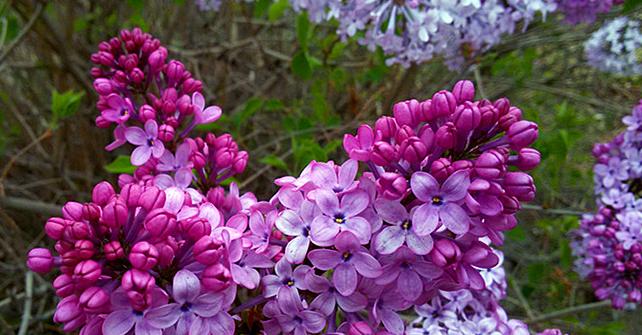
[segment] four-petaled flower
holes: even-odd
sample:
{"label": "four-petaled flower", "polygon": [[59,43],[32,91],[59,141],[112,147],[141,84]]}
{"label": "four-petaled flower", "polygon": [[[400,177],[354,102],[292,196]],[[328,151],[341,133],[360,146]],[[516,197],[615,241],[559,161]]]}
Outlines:
{"label": "four-petaled flower", "polygon": [[102,111],[101,114],[105,119],[111,122],[115,122],[121,124],[128,120],[134,111],[134,108],[130,99],[126,98],[122,98],[120,95],[111,93],[107,98],[107,104],[109,108]]}
{"label": "four-petaled flower", "polygon": [[470,183],[468,172],[464,171],[457,171],[448,177],[441,186],[433,176],[425,172],[415,172],[411,178],[411,188],[415,196],[424,203],[415,210],[412,219],[416,235],[423,236],[429,234],[437,228],[439,221],[448,229],[455,234],[462,234],[467,232],[470,224],[470,218],[466,212],[459,204],[467,194]]}
{"label": "four-petaled flower", "polygon": [[419,236],[416,232],[406,208],[400,202],[384,199],[378,199],[375,203],[375,208],[381,218],[392,225],[386,227],[374,238],[373,243],[376,250],[382,254],[390,254],[398,250],[404,243],[414,252],[419,255],[425,255],[429,253],[433,246],[433,240],[430,234]]}
{"label": "four-petaled flower", "polygon": [[323,189],[314,190],[314,196],[317,204],[322,211],[322,215],[317,216],[314,220],[311,229],[312,238],[321,246],[331,246],[334,242],[334,238],[342,231],[352,231],[362,245],[369,241],[371,234],[371,225],[367,220],[359,215],[368,207],[370,199],[367,193],[363,190],[357,189],[343,194],[340,203],[338,196],[334,192]]}
{"label": "four-petaled flower", "polygon": [[335,243],[336,250],[324,249],[318,249],[310,251],[308,257],[313,265],[317,268],[323,270],[328,270],[333,269],[333,282],[338,292],[344,296],[348,296],[355,292],[358,282],[358,273],[367,278],[375,278],[381,275],[382,271],[379,262],[365,248],[361,246],[357,238],[352,232],[344,231],[337,236]]}
{"label": "four-petaled flower", "polygon": [[130,127],[126,129],[125,136],[128,142],[137,146],[132,153],[131,158],[131,163],[136,166],[144,165],[152,156],[155,158],[160,158],[163,154],[165,150],[163,143],[158,137],[158,128],[157,123],[153,120],[148,120],[144,126],[145,130],[138,127]]}
{"label": "four-petaled flower", "polygon": [[262,281],[264,288],[264,297],[268,298],[276,296],[277,301],[280,309],[287,313],[292,313],[297,312],[301,301],[298,289],[302,290],[306,289],[305,282],[305,275],[311,270],[309,266],[300,265],[293,271],[291,266],[284,257],[275,265],[275,271],[276,275],[268,275],[263,277]]}

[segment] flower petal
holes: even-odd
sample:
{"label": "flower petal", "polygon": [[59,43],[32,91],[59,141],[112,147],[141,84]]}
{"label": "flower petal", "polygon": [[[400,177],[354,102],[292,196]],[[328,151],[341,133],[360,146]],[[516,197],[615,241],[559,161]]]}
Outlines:
{"label": "flower petal", "polygon": [[310,308],[318,310],[322,313],[327,316],[331,315],[335,308],[336,304],[335,294],[328,292],[324,292],[315,298],[310,305]]}
{"label": "flower petal", "polygon": [[277,228],[283,233],[289,236],[298,236],[303,232],[304,224],[299,215],[295,211],[287,209],[280,214],[275,223]]}
{"label": "flower petal", "polygon": [[342,164],[338,174],[338,183],[341,188],[345,190],[348,187],[353,183],[357,173],[358,169],[358,162],[352,159],[348,159],[344,164]]}
{"label": "flower petal", "polygon": [[347,230],[353,233],[358,239],[361,244],[367,244],[371,236],[371,226],[369,222],[365,219],[357,216],[358,217],[352,217],[346,221],[343,225],[343,229]]}
{"label": "flower petal", "polygon": [[333,274],[333,282],[337,291],[341,294],[345,296],[352,294],[356,290],[358,279],[357,273],[355,269],[351,264],[344,263],[337,266]]}
{"label": "flower petal", "polygon": [[231,264],[231,271],[234,282],[245,287],[251,290],[255,289],[257,287],[260,280],[260,276],[258,272],[254,269],[246,267],[242,267],[236,264]]}
{"label": "flower petal", "polygon": [[282,259],[278,261],[275,267],[275,271],[277,275],[281,278],[290,277],[292,274],[292,268],[290,264],[285,258],[282,258]]}
{"label": "flower petal", "polygon": [[199,279],[195,274],[188,270],[180,270],[175,274],[173,279],[172,294],[174,300],[181,304],[190,303],[199,295],[201,287]]}
{"label": "flower petal", "polygon": [[222,109],[218,106],[210,106],[203,110],[199,120],[200,125],[201,124],[206,124],[211,123],[216,121],[220,118],[222,114]]}
{"label": "flower petal", "polygon": [[130,158],[131,163],[135,166],[140,166],[144,164],[148,161],[152,154],[152,148],[148,146],[138,146],[132,153],[131,157]]}
{"label": "flower petal", "polygon": [[349,296],[345,296],[337,295],[336,298],[338,304],[344,311],[349,312],[357,312],[366,308],[367,304],[367,299],[364,295],[359,292],[356,292]]}
{"label": "flower petal", "polygon": [[423,285],[419,276],[416,272],[408,269],[404,269],[400,274],[397,281],[397,288],[399,292],[403,298],[409,301],[413,301],[417,299],[423,290]]}
{"label": "flower petal", "polygon": [[314,193],[316,203],[320,208],[325,215],[332,217],[339,212],[339,201],[337,196],[334,192],[323,189],[317,189]]}
{"label": "flower petal", "polygon": [[211,334],[224,335],[230,335],[234,334],[235,327],[235,323],[233,318],[227,313],[222,312],[212,317],[207,319],[207,322],[209,326],[209,331]]}
{"label": "flower petal", "polygon": [[373,243],[376,251],[380,253],[385,255],[394,253],[404,242],[404,232],[400,227],[396,226],[390,226],[383,229],[380,233],[375,236]]}
{"label": "flower petal", "polygon": [[158,133],[158,126],[155,120],[147,120],[144,125],[145,131],[148,137],[154,138],[155,139],[157,137]]}
{"label": "flower petal", "polygon": [[433,240],[430,234],[423,236],[419,236],[413,232],[409,232],[406,236],[406,243],[409,248],[415,253],[419,255],[426,255],[432,250],[433,246]]}
{"label": "flower petal", "polygon": [[133,314],[130,310],[118,310],[109,314],[106,318],[103,324],[102,330],[104,335],[123,335],[127,333],[135,324],[135,320]]}
{"label": "flower petal", "polygon": [[468,191],[468,187],[470,186],[470,180],[468,171],[461,170],[456,172],[449,176],[441,187],[440,191],[445,201],[458,201],[463,199],[466,195]]}
{"label": "flower petal", "polygon": [[422,171],[413,173],[410,181],[411,189],[417,198],[425,202],[431,201],[433,196],[439,193],[439,184],[433,176],[428,173]]}
{"label": "flower petal", "polygon": [[299,236],[288,242],[288,243],[285,249],[285,254],[288,261],[294,264],[299,264],[303,262],[309,247],[309,242],[310,244],[309,238],[303,236]]}
{"label": "flower petal", "polygon": [[467,232],[470,224],[470,218],[466,212],[459,205],[452,203],[448,203],[439,210],[439,216],[444,226],[454,233],[457,234],[462,234]]}
{"label": "flower petal", "polygon": [[373,256],[368,253],[364,252],[358,252],[353,255],[352,262],[358,272],[365,277],[370,278],[375,278],[381,275],[382,269],[380,264]]}
{"label": "flower petal", "polygon": [[316,186],[321,188],[332,189],[337,183],[337,175],[334,169],[326,163],[313,163],[310,176],[313,182]]}
{"label": "flower petal", "polygon": [[341,254],[335,250],[323,249],[316,249],[309,252],[308,257],[310,261],[315,267],[325,271],[335,268],[341,261]]}
{"label": "flower petal", "polygon": [[331,245],[335,236],[339,233],[340,229],[339,225],[335,221],[329,217],[321,215],[316,218],[312,223],[310,232],[312,238],[315,243],[322,242],[322,245]]}
{"label": "flower petal", "polygon": [[311,333],[320,333],[325,326],[325,316],[320,313],[313,311],[306,310],[306,311],[301,312],[301,317],[303,320],[303,325],[306,330]]}
{"label": "flower petal", "polygon": [[385,221],[391,224],[399,224],[408,218],[408,213],[404,206],[400,202],[396,201],[392,201],[387,199],[380,198],[375,201],[374,205],[375,209],[381,218]]}
{"label": "flower petal", "polygon": [[424,236],[429,234],[433,232],[436,228],[438,224],[439,220],[439,209],[429,203],[427,203],[418,207],[414,212],[412,216],[412,231],[414,232],[419,236]]}
{"label": "flower petal", "polygon": [[191,310],[197,315],[201,317],[210,317],[220,312],[223,306],[224,294],[218,293],[207,293],[199,296],[192,304]]}
{"label": "flower petal", "polygon": [[364,190],[357,189],[346,193],[342,196],[340,208],[342,213],[346,218],[356,216],[368,207],[370,200],[368,195]]}
{"label": "flower petal", "polygon": [[145,318],[149,324],[155,328],[162,329],[168,328],[174,325],[178,320],[181,314],[179,309],[181,305],[175,304],[169,304],[153,308],[145,313]]}

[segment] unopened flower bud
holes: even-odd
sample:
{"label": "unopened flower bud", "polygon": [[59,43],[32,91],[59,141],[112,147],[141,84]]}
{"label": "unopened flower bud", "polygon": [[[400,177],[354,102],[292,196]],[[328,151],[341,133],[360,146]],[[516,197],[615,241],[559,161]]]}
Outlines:
{"label": "unopened flower bud", "polygon": [[214,237],[210,236],[203,236],[194,244],[193,251],[194,256],[197,261],[205,265],[212,265],[218,262],[221,255],[221,250],[220,252],[221,245]]}
{"label": "unopened flower bud", "polygon": [[376,183],[379,193],[385,198],[392,200],[398,200],[404,197],[408,192],[408,186],[407,179],[400,174],[391,172],[385,172],[377,179]]}
{"label": "unopened flower bud", "polygon": [[144,224],[145,229],[154,237],[162,237],[170,235],[174,231],[176,227],[176,220],[174,215],[163,208],[157,208],[149,212],[145,219]]}
{"label": "unopened flower bud", "polygon": [[462,103],[466,101],[473,101],[475,94],[475,90],[474,85],[471,81],[467,80],[462,80],[457,82],[454,86],[452,91],[458,103]]}
{"label": "unopened flower bud", "polygon": [[47,236],[54,240],[58,240],[62,239],[64,233],[67,226],[71,224],[71,222],[64,219],[56,217],[51,217],[53,218],[48,219],[45,225],[45,232]]}
{"label": "unopened flower bud", "polygon": [[74,281],[70,275],[66,274],[61,274],[54,280],[52,285],[55,291],[56,295],[63,298],[68,296],[74,293],[75,289]]}
{"label": "unopened flower bud", "polygon": [[373,149],[370,155],[370,159],[377,165],[383,166],[387,166],[395,162],[399,159],[398,154],[395,148],[387,142],[379,141],[374,144]]}
{"label": "unopened flower bud", "polygon": [[381,116],[375,123],[375,131],[381,135],[382,139],[386,140],[392,138],[396,133],[398,126],[397,122],[394,118],[387,116]]}
{"label": "unopened flower bud", "polygon": [[453,263],[459,260],[461,256],[461,252],[459,248],[456,243],[447,239],[441,239],[436,241],[432,250],[430,254],[432,260],[435,265],[442,267]]}
{"label": "unopened flower bud", "polygon": [[431,103],[431,110],[432,112],[428,120],[432,120],[443,117],[446,117],[454,113],[457,106],[457,102],[455,96],[450,91],[443,90],[436,93],[432,96]]}
{"label": "unopened flower bud", "polygon": [[74,247],[77,257],[84,260],[89,259],[94,255],[95,251],[94,245],[91,241],[87,240],[79,240],[75,242]]}
{"label": "unopened flower bud", "polygon": [[126,271],[121,280],[122,288],[126,291],[132,291],[143,292],[147,291],[151,289],[156,285],[155,280],[153,276],[146,271],[144,271],[137,269],[133,269]]}
{"label": "unopened flower bud", "polygon": [[510,172],[505,174],[504,181],[504,187],[507,194],[514,196],[521,201],[530,201],[534,199],[536,189],[533,180],[531,176],[525,173],[521,172]]}
{"label": "unopened flower bud", "polygon": [[125,256],[124,250],[121,245],[119,241],[112,241],[104,245],[103,250],[106,259],[110,261],[113,261],[117,259],[124,258]]}
{"label": "unopened flower bud", "polygon": [[99,78],[95,80],[94,81],[93,86],[97,93],[100,95],[106,96],[114,92],[114,89],[109,79],[103,78]]}
{"label": "unopened flower bud", "polygon": [[427,148],[419,138],[415,137],[410,137],[401,143],[399,150],[402,158],[410,163],[418,163],[422,161],[426,157],[427,153]]}
{"label": "unopened flower bud", "polygon": [[535,149],[531,148],[523,148],[518,152],[517,160],[513,163],[516,167],[523,171],[531,170],[538,166],[541,160],[541,156],[539,152]]}
{"label": "unopened flower bud", "polygon": [[27,257],[27,266],[31,271],[42,274],[49,272],[53,267],[54,263],[54,259],[52,255],[50,250],[45,248],[35,248],[30,250]]}
{"label": "unopened flower bud", "polygon": [[93,260],[85,260],[80,262],[76,265],[74,269],[73,278],[75,281],[84,285],[91,284],[98,280],[101,274],[102,268],[100,264]]}
{"label": "unopened flower bud", "polygon": [[88,287],[80,296],[79,299],[79,304],[84,311],[88,313],[103,313],[108,312],[110,304],[110,297],[108,293],[103,289],[99,287]]}
{"label": "unopened flower bud", "polygon": [[411,99],[413,100],[409,100],[396,103],[393,107],[393,114],[396,121],[398,125],[402,126],[406,125],[410,127],[415,127],[419,123],[420,115],[420,106],[417,100]]}
{"label": "unopened flower bud", "polygon": [[225,289],[231,285],[232,279],[231,273],[222,263],[218,263],[210,266],[206,268],[203,272],[201,276],[202,283],[205,289],[209,291],[215,292],[219,292]]}
{"label": "unopened flower bud", "polygon": [[144,271],[152,269],[157,263],[159,254],[157,249],[147,241],[142,241],[135,244],[132,248],[128,257],[129,260],[133,267]]}
{"label": "unopened flower bud", "polygon": [[474,165],[475,173],[481,177],[487,179],[495,179],[500,177],[504,173],[506,166],[505,167],[506,162],[505,161],[504,156],[495,150],[490,150],[483,153],[475,160]]}
{"label": "unopened flower bud", "polygon": [[510,107],[508,112],[504,115],[501,116],[498,121],[500,128],[504,130],[508,130],[513,124],[521,120],[522,120],[522,112],[519,108],[515,107]]}
{"label": "unopened flower bud", "polygon": [[78,221],[83,219],[82,211],[83,207],[84,206],[80,203],[76,202],[71,201],[73,202],[68,202],[64,205],[62,210],[63,216],[65,219]]}
{"label": "unopened flower bud", "polygon": [[139,206],[139,198],[143,190],[141,186],[135,183],[131,183],[126,185],[121,188],[120,197],[121,201],[125,203],[128,208],[134,208]]}
{"label": "unopened flower bud", "polygon": [[170,142],[174,139],[175,135],[175,128],[167,124],[162,124],[159,128],[158,137],[161,141],[166,142]]}
{"label": "unopened flower bud", "polygon": [[373,335],[374,333],[373,329],[366,322],[362,321],[357,321],[359,322],[353,322],[349,324],[347,335]]}
{"label": "unopened flower bud", "polygon": [[454,114],[453,119],[454,123],[458,130],[464,133],[470,132],[479,126],[481,122],[481,112],[477,106],[469,102],[465,102],[463,105],[458,106]]}
{"label": "unopened flower bud", "polygon": [[139,198],[139,205],[143,208],[148,212],[156,208],[160,208],[164,205],[166,200],[166,196],[165,192],[157,187],[148,187],[144,191]]}
{"label": "unopened flower bud", "polygon": [[519,150],[530,145],[537,139],[538,135],[538,127],[535,123],[528,121],[519,121],[510,126],[510,127],[506,133],[509,139],[513,150]]}
{"label": "unopened flower bud", "polygon": [[92,193],[92,202],[102,206],[106,205],[115,194],[114,188],[107,182],[104,181],[99,183],[93,188]]}
{"label": "unopened flower bud", "polygon": [[101,219],[102,223],[111,228],[117,228],[123,226],[127,222],[128,214],[128,210],[126,204],[122,200],[118,199],[114,199],[103,208]]}
{"label": "unopened flower bud", "polygon": [[443,148],[447,149],[451,149],[455,147],[456,143],[457,133],[457,129],[452,122],[447,122],[438,129],[435,135],[435,141],[437,145]]}

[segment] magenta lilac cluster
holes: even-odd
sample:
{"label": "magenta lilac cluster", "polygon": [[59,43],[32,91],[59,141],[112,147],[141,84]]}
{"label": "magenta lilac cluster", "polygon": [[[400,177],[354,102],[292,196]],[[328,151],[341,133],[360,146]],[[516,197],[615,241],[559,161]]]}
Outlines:
{"label": "magenta lilac cluster", "polygon": [[113,150],[128,142],[132,145],[131,162],[138,167],[133,175],[120,175],[118,188],[104,181],[93,188],[91,202],[68,202],[63,208],[61,217],[50,218],[45,225],[45,232],[55,243],[55,256],[49,249],[37,248],[29,252],[27,266],[35,272],[46,273],[56,268],[58,272],[52,286],[60,300],[53,318],[67,332],[78,331],[82,334],[234,334],[236,326],[233,316],[248,307],[241,305],[233,312],[239,290],[247,290],[242,296],[262,298],[258,289],[261,277],[259,270],[272,268],[282,248],[270,243],[277,211],[270,204],[258,201],[252,193],[241,194],[233,182],[227,191],[220,185],[224,180],[243,171],[248,161],[248,154],[240,149],[229,134],[216,135],[209,133],[202,137],[191,135],[195,125],[217,121],[222,111],[216,106],[207,107],[201,92],[202,84],[191,75],[179,61],[167,59],[167,51],[158,40],[138,29],[122,31],[118,36],[100,44],[99,49],[91,58],[97,66],[92,71],[96,91],[99,95],[97,125],[102,128],[114,126],[115,141],[105,149]]}
{"label": "magenta lilac cluster", "polygon": [[564,20],[569,24],[592,23],[596,20],[598,15],[601,14],[608,13],[614,5],[621,5],[625,0],[556,0],[557,4],[557,9],[565,15]]}
{"label": "magenta lilac cluster", "polygon": [[573,233],[575,240],[572,244],[574,252],[577,256],[576,267],[579,273],[590,280],[598,298],[604,300],[609,299],[615,308],[634,307],[642,302],[642,202],[641,198],[642,182],[642,102],[633,109],[633,113],[622,120],[628,128],[608,143],[599,143],[594,146],[593,153],[597,161],[594,167],[595,191],[599,209],[597,214],[587,215],[582,219],[580,227]]}
{"label": "magenta lilac cluster", "polygon": [[[486,287],[481,271],[496,266],[500,260],[485,241],[502,244],[503,232],[516,226],[515,213],[520,209],[520,202],[533,200],[535,187],[527,171],[538,165],[541,155],[530,146],[538,136],[538,125],[522,119],[522,113],[506,99],[474,101],[474,85],[469,81],[459,81],[451,91],[439,91],[426,101],[408,100],[394,105],[394,117],[382,116],[373,127],[365,124],[359,127],[357,134],[344,136],[344,147],[350,158],[341,165],[330,162],[311,162],[298,177],[283,177],[275,182],[281,187],[274,200],[281,210],[275,224],[287,239],[284,258],[277,264],[276,275],[264,277],[264,295],[271,299],[265,324],[268,335],[291,331],[290,323],[282,321],[297,315],[315,316],[302,325],[308,333],[319,333],[324,322],[332,332],[338,315],[344,322],[367,321],[372,329],[384,329],[393,334],[402,334],[405,327],[401,315],[404,311],[429,302],[439,291],[482,290]],[[359,174],[359,163],[368,170]]]}

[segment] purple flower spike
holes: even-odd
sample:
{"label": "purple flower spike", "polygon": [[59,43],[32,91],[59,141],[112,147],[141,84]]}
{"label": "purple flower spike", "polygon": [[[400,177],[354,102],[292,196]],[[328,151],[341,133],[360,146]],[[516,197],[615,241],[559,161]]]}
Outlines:
{"label": "purple flower spike", "polygon": [[429,253],[433,246],[433,240],[429,233],[423,236],[417,235],[414,229],[409,215],[405,207],[398,202],[384,199],[378,199],[375,203],[375,208],[383,220],[393,225],[385,228],[374,238],[373,243],[376,250],[382,254],[391,254],[398,250],[404,243],[414,252],[419,255],[425,255]]}
{"label": "purple flower spike", "polygon": [[425,203],[416,209],[412,218],[414,232],[420,236],[425,236],[435,230],[440,220],[446,228],[456,234],[462,234],[468,231],[470,219],[467,213],[459,204],[465,197],[468,193],[468,189],[470,182],[468,172],[464,171],[457,171],[447,178],[445,182],[440,186],[436,179],[431,175],[425,172],[418,172],[414,173],[411,179],[411,188],[416,197]]}
{"label": "purple flower spike", "polygon": [[334,192],[323,189],[320,189],[314,192],[315,199],[323,214],[316,217],[312,225],[311,230],[312,238],[324,246],[332,245],[335,237],[342,231],[352,231],[360,243],[364,244],[369,241],[371,233],[371,227],[369,222],[364,218],[359,215],[369,206],[369,198],[367,193],[362,190],[354,190],[344,194],[343,195],[340,202],[337,196]]}
{"label": "purple flower spike", "polygon": [[321,249],[314,250],[309,253],[309,258],[313,265],[322,270],[327,270],[334,269],[333,276],[333,282],[338,292],[345,296],[350,295],[355,292],[358,281],[358,273],[367,278],[374,278],[381,275],[381,265],[365,248],[360,245],[358,240],[354,234],[348,231],[344,231],[337,236],[335,246],[337,250]]}
{"label": "purple flower spike", "polygon": [[160,158],[163,154],[165,150],[163,143],[157,138],[158,134],[158,127],[156,122],[152,120],[148,120],[145,124],[145,130],[137,127],[129,127],[125,132],[126,139],[131,143],[138,146],[132,153],[131,158],[131,162],[133,165],[140,166],[146,163],[151,157]]}

